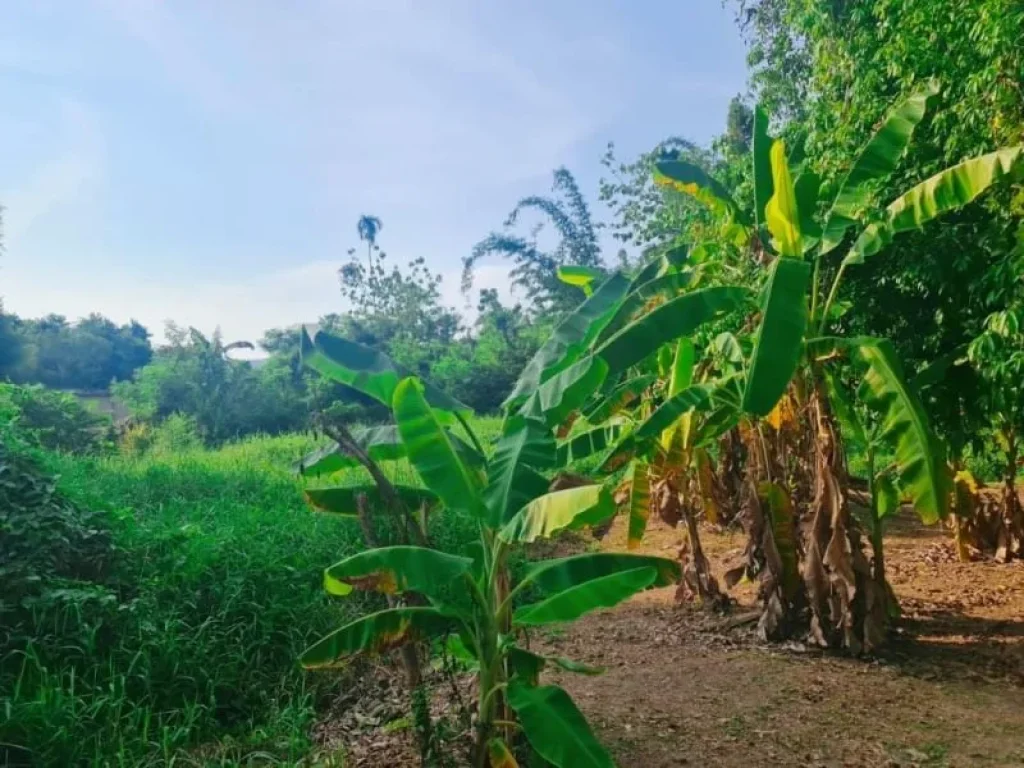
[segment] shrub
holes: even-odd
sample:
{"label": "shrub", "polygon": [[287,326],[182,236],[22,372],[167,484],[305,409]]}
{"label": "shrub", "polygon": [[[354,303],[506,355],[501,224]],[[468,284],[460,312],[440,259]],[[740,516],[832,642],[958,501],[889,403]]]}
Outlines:
{"label": "shrub", "polygon": [[167,455],[192,451],[201,449],[203,444],[198,423],[193,416],[179,413],[174,413],[151,429],[151,450],[157,453]]}
{"label": "shrub", "polygon": [[[48,646],[47,619],[66,605],[103,597],[107,593],[103,587],[116,553],[106,516],[85,510],[72,503],[56,490],[54,479],[43,472],[34,460],[0,442],[0,614],[3,618],[0,633],[0,671],[12,650],[24,650],[31,644]],[[61,638],[57,644],[65,644],[69,638]]]}
{"label": "shrub", "polygon": [[93,412],[84,406],[72,395],[38,385],[22,386],[0,382],[0,420],[7,428],[19,431],[32,445],[49,450],[76,453],[91,453],[101,451],[109,442],[111,424],[109,419]]}

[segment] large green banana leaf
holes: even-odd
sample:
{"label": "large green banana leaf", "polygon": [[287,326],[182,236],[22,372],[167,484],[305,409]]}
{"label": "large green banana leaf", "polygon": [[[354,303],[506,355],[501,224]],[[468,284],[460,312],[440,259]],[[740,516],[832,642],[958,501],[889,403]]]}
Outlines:
{"label": "large green banana leaf", "polygon": [[[405,456],[405,450],[396,427],[392,424],[370,427],[354,428],[349,432],[357,445],[368,454],[371,459],[378,462],[396,460]],[[333,473],[345,468],[358,466],[358,462],[353,457],[341,452],[337,444],[331,444],[308,454],[299,462],[296,468],[300,474],[311,476]]]}
{"label": "large green banana leaf", "polygon": [[521,410],[522,415],[552,427],[559,425],[574,411],[579,410],[588,399],[600,388],[608,373],[607,363],[600,357],[586,356],[544,381],[524,404]]}
{"label": "large green banana leaf", "polygon": [[843,264],[861,264],[866,258],[876,254],[887,246],[895,235],[920,228],[937,217],[967,205],[992,185],[1003,178],[1018,179],[1024,174],[1024,146],[1014,146],[970,159],[940,172],[914,187],[889,204],[884,221],[871,224],[864,229],[844,259]]}
{"label": "large green banana leaf", "polygon": [[614,424],[595,428],[579,434],[557,446],[556,467],[565,467],[606,449],[618,436],[621,430],[619,426]]}
{"label": "large green banana leaf", "polygon": [[488,465],[488,484],[484,491],[484,501],[488,509],[488,525],[493,528],[499,527],[509,520],[513,514],[535,498],[547,493],[549,481],[535,470],[553,467],[556,460],[555,441],[550,429],[542,423],[516,415],[507,421],[503,436],[497,442],[494,453]]}
{"label": "large green banana leaf", "polygon": [[615,764],[593,734],[586,720],[577,708],[568,694],[558,686],[531,686],[519,681],[511,681],[508,690],[508,703],[516,712],[527,739],[535,751],[545,760],[558,768],[615,768]]}
{"label": "large green banana leaf", "polygon": [[648,448],[650,444],[638,442],[633,433],[629,432],[616,443],[612,447],[602,459],[598,467],[598,472],[607,475],[615,472],[641,452]]}
{"label": "large green banana leaf", "polygon": [[320,668],[344,665],[354,657],[363,654],[377,654],[399,647],[407,643],[438,635],[451,630],[457,623],[454,618],[435,608],[429,607],[402,607],[382,611],[365,616],[327,635],[304,652],[301,657],[301,664],[307,668]]}
{"label": "large green banana leaf", "polygon": [[827,368],[823,368],[822,373],[832,407],[843,433],[844,440],[849,444],[860,450],[864,450],[868,445],[868,439],[861,420],[856,412],[852,396],[838,375]]}
{"label": "large green banana leaf", "polygon": [[704,405],[709,401],[713,388],[706,384],[697,384],[688,387],[664,402],[632,433],[636,440],[644,440],[659,436],[663,430],[671,426],[685,414]]}
{"label": "large green banana leaf", "polygon": [[[354,441],[376,462],[391,461],[406,457],[406,450],[396,425],[382,425],[373,427],[353,428],[350,433]],[[328,475],[343,469],[359,466],[359,462],[352,456],[342,451],[338,445],[334,443],[312,452],[303,458],[296,466],[297,472],[305,476]],[[446,433],[460,457],[471,468],[481,468],[485,460],[477,451],[457,434],[449,429]]]}
{"label": "large green banana leaf", "polygon": [[588,485],[549,493],[535,499],[518,511],[499,533],[500,538],[507,542],[529,543],[539,538],[546,538],[563,529],[598,524],[605,521],[614,514],[615,508],[609,491],[602,485]]}
{"label": "large green banana leaf", "polygon": [[662,587],[677,584],[682,575],[679,561],[653,556],[628,553],[606,552],[595,552],[542,561],[531,567],[524,575],[518,588],[532,585],[549,594],[565,590],[587,581],[625,571],[641,568],[654,568],[658,574],[651,586]]}
{"label": "large green banana leaf", "polygon": [[765,208],[773,193],[773,183],[770,153],[774,139],[768,133],[769,119],[767,114],[759,104],[755,108],[752,144],[753,166],[755,214],[755,223],[760,228],[765,222]]}
{"label": "large green banana leaf", "polygon": [[562,657],[549,657],[538,654],[526,649],[512,645],[508,651],[509,665],[515,676],[528,685],[535,686],[539,684],[539,676],[545,667],[552,665],[571,672],[591,676],[600,675],[606,670],[601,667],[595,667]]}
{"label": "large green banana leaf", "polygon": [[636,287],[625,296],[611,319],[597,336],[597,343],[601,344],[628,324],[651,302],[658,300],[669,300],[676,297],[689,286],[693,279],[691,271],[673,271],[655,278]]}
{"label": "large green banana leaf", "polygon": [[[353,516],[358,515],[357,498],[360,494],[365,496],[370,508],[382,506],[384,502],[378,487],[374,482],[355,486],[339,486],[304,489],[304,495],[309,504],[318,510],[340,515]],[[403,485],[393,485],[401,501],[410,509],[414,510],[423,505],[432,506],[438,502],[438,497],[431,491],[425,488]]]}
{"label": "large green banana leaf", "polygon": [[532,626],[573,621],[596,609],[613,607],[634,594],[652,585],[657,577],[657,570],[649,566],[593,579],[557,593],[537,603],[526,605],[515,611],[513,618],[513,626]]}
{"label": "large green banana leaf", "polygon": [[424,484],[438,496],[447,508],[466,512],[481,519],[486,519],[486,512],[481,497],[479,479],[461,460],[452,443],[424,396],[422,385],[416,379],[406,378],[395,388],[393,409],[396,421],[409,458]]}
{"label": "large green banana leaf", "polygon": [[627,545],[630,549],[638,546],[644,535],[650,513],[650,488],[649,467],[647,463],[637,460],[632,463],[630,470],[630,487],[628,501],[628,522]]}
{"label": "large green banana leaf", "polygon": [[620,273],[616,272],[597,288],[592,295],[563,320],[524,368],[513,391],[504,403],[506,408],[522,401],[532,393],[555,372],[564,368],[575,361],[612,316],[629,285],[629,281]]}
{"label": "large green banana leaf", "polygon": [[743,395],[743,407],[746,412],[761,416],[767,416],[785,391],[799,363],[808,320],[808,292],[812,269],[810,262],[780,257],[775,260],[765,293],[762,318],[751,360],[750,370]]}
{"label": "large green banana leaf", "polygon": [[695,368],[696,352],[695,345],[691,339],[684,337],[678,340],[670,374],[669,385],[667,393],[668,397],[673,397],[690,386],[692,382]]}
{"label": "large green banana leaf", "polygon": [[591,423],[596,424],[605,422],[614,414],[629,406],[638,396],[658,380],[657,375],[649,374],[629,378],[617,386],[606,396],[583,410],[583,416]]}
{"label": "large green banana leaf", "polygon": [[777,140],[773,143],[770,153],[773,183],[773,194],[765,206],[765,221],[776,249],[783,258],[802,258],[803,254],[800,211],[798,206],[796,193],[785,152],[785,146],[783,140]]}
{"label": "large green banana leaf", "polygon": [[380,592],[386,594],[397,594],[412,591],[435,597],[440,595],[440,589],[470,570],[472,559],[448,554],[432,549],[414,546],[391,546],[371,549],[356,554],[327,568],[324,574],[325,589],[328,593],[336,595],[347,595],[355,589]]}
{"label": "large green banana leaf", "polygon": [[685,262],[689,256],[689,247],[686,243],[664,247],[658,247],[654,256],[648,259],[642,268],[631,280],[627,292],[632,293],[640,287],[657,278],[671,272]]}
{"label": "large green banana leaf", "polygon": [[737,220],[744,221],[742,212],[724,186],[698,166],[684,161],[671,160],[657,163],[654,178],[655,183],[689,195],[714,210],[721,210],[731,213]]}
{"label": "large green banana leaf", "polygon": [[742,418],[742,414],[737,406],[731,403],[723,403],[707,413],[703,420],[697,423],[691,441],[694,446],[708,446],[715,442],[723,435],[738,424]]}
{"label": "large green banana leaf", "polygon": [[[401,380],[411,374],[384,354],[371,348],[319,330],[312,326],[303,326],[300,345],[303,363],[327,378],[355,389],[390,407],[396,387]],[[432,407],[448,413],[467,415],[473,413],[469,407],[461,403],[430,383],[424,383],[424,393],[427,401]]]}
{"label": "large green banana leaf", "polygon": [[907,383],[894,349],[888,340],[859,337],[849,342],[867,368],[857,395],[879,414],[881,420],[876,434],[895,454],[899,486],[912,501],[923,522],[932,523],[945,516],[948,506],[948,498],[943,451],[932,431],[917,395]]}
{"label": "large green banana leaf", "polygon": [[893,172],[910,141],[916,127],[924,117],[930,102],[937,96],[939,89],[937,82],[929,81],[926,85],[891,110],[883,123],[867,143],[841,183],[839,191],[826,218],[822,240],[821,255],[828,253],[840,244],[847,229],[855,224],[870,203],[873,182],[884,180]]}
{"label": "large green banana leaf", "polygon": [[734,286],[716,286],[687,293],[663,304],[628,325],[605,341],[595,354],[607,361],[610,375],[617,375],[657,351],[662,345],[691,334],[702,324],[723,313],[741,306],[750,295],[747,289]]}

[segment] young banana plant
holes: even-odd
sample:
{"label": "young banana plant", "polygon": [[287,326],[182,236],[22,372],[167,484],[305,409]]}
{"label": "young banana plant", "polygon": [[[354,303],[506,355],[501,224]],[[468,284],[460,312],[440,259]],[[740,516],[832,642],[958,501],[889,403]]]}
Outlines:
{"label": "young banana plant", "polygon": [[[873,216],[873,190],[895,167],[939,88],[932,82],[895,107],[862,150],[822,217],[818,217],[820,182],[805,164],[791,168],[783,142],[769,136],[767,115],[756,109],[753,136],[754,216],[731,199],[723,187],[698,169],[675,160],[657,164],[658,182],[708,201],[728,213],[730,223],[748,226],[756,257],[775,253],[767,270],[752,354],[746,364],[741,410],[757,423],[750,438],[764,449],[763,423],[787,393],[803,426],[805,462],[812,487],[803,491],[811,500],[798,527],[793,500],[801,491],[778,482],[780,459],[752,445],[750,469],[762,473],[750,482],[752,556],[760,560],[750,570],[762,573],[766,633],[784,634],[802,626],[800,615],[809,604],[811,639],[825,645],[841,645],[855,652],[874,647],[883,633],[863,611],[863,606],[882,599],[859,559],[859,534],[850,519],[845,484],[845,457],[833,399],[823,380],[822,361],[842,356],[864,371],[857,399],[877,415],[881,438],[897,459],[892,477],[925,520],[943,516],[948,500],[942,452],[933,436],[917,396],[904,377],[890,343],[877,338],[839,338],[823,336],[840,309],[836,301],[845,271],[882,251],[893,238],[967,204],[1001,178],[1019,178],[1024,171],[1024,147],[1004,148],[946,169],[894,199],[877,218]],[[788,541],[802,558],[803,589],[793,589],[796,558],[779,557],[779,542],[767,538],[772,531],[790,533],[802,527],[807,532],[800,546]],[[861,227],[830,281],[830,253],[847,242],[848,231]]]}
{"label": "young banana plant", "polygon": [[628,540],[631,548],[639,543],[652,510],[670,524],[685,523],[688,540],[680,559],[685,563],[683,591],[710,605],[724,600],[703,554],[697,525],[700,506],[712,517],[717,509],[709,447],[739,421],[741,392],[736,386],[735,368],[738,343],[730,334],[720,334],[710,346],[728,362],[717,370],[704,363],[697,365],[695,342],[688,336],[708,321],[747,308],[747,290],[729,285],[701,287],[703,274],[690,266],[685,248],[671,248],[652,259],[633,278],[609,320],[596,332],[585,335],[589,348],[580,354],[608,360],[611,374],[598,389],[593,388],[574,421],[578,432],[559,446],[560,464],[570,464],[603,452],[598,471],[608,475],[629,464],[618,495],[621,507],[629,511]]}
{"label": "young banana plant", "polygon": [[[672,560],[622,553],[592,553],[533,563],[514,585],[508,567],[509,555],[519,547],[568,529],[603,523],[614,511],[610,490],[596,483],[551,492],[551,475],[560,457],[552,429],[564,420],[582,394],[600,383],[608,365],[590,358],[549,376],[540,363],[523,373],[536,379],[517,388],[522,396],[508,412],[504,429],[489,457],[458,441],[447,425],[454,417],[449,399],[403,372],[382,355],[348,354],[363,351],[320,333],[306,336],[305,358],[318,370],[391,404],[397,443],[367,441],[366,452],[389,457],[405,456],[416,471],[425,489],[447,513],[471,518],[480,533],[472,558],[438,551],[427,546],[372,547],[325,570],[325,589],[338,596],[365,589],[396,597],[418,595],[425,604],[398,604],[345,625],[309,648],[301,658],[307,668],[339,667],[360,654],[375,653],[433,637],[458,636],[475,661],[477,680],[475,765],[515,766],[513,754],[520,732],[538,755],[554,766],[610,766],[614,764],[565,690],[553,685],[540,685],[539,674],[546,665],[592,674],[593,670],[570,660],[546,657],[530,649],[527,632],[535,627],[572,621],[595,609],[614,606],[640,590],[677,583],[680,567]],[[554,344],[570,346],[589,325],[576,323],[553,334]],[[327,455],[309,463],[323,470],[343,459],[335,450]],[[353,487],[328,489],[337,499],[347,500],[357,493]],[[557,365],[563,355],[549,347],[545,355]],[[316,502],[344,513],[345,506],[328,504],[323,493]],[[538,601],[521,605],[522,597],[543,594]],[[479,444],[463,417],[470,442]],[[599,288],[589,300],[604,301]]]}
{"label": "young banana plant", "polygon": [[687,541],[680,554],[684,580],[681,592],[713,607],[725,601],[702,550],[698,525],[701,512],[712,523],[720,522],[718,494],[709,450],[723,434],[736,425],[739,413],[739,394],[733,377],[723,376],[705,364],[697,365],[695,344],[689,337],[677,341],[674,353],[667,355],[663,375],[642,377],[631,380],[644,387],[634,402],[625,403],[616,391],[587,410],[590,419],[605,415],[609,432],[614,431],[614,439],[598,470],[611,473],[628,464],[618,498],[628,517],[627,540],[629,548],[638,546],[645,532],[650,514],[655,513],[671,527],[683,522]]}

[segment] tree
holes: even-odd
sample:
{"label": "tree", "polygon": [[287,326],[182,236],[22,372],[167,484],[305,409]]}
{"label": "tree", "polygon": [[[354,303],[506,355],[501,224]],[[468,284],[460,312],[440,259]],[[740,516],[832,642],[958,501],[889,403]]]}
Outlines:
{"label": "tree", "polygon": [[22,383],[40,383],[54,388],[96,390],[106,389],[113,381],[124,381],[153,357],[148,330],[134,320],[120,327],[102,315],[94,313],[71,325],[64,316],[52,314],[36,320],[19,320],[13,324],[21,349],[19,364],[13,369],[12,378]]}
{"label": "tree", "polygon": [[16,370],[22,354],[22,340],[17,327],[17,317],[4,313],[2,302],[0,302],[0,379],[9,378]]}
{"label": "tree", "polygon": [[[555,197],[532,196],[521,199],[506,219],[503,232],[493,232],[474,246],[471,254],[463,259],[463,290],[468,292],[472,285],[474,268],[482,259],[496,255],[512,260],[514,265],[510,273],[513,285],[523,288],[528,308],[535,312],[563,312],[578,303],[580,294],[558,279],[558,267],[570,265],[592,268],[602,268],[602,263],[596,227],[592,220],[589,208],[572,174],[565,167],[554,171],[553,190]],[[538,212],[553,226],[558,241],[553,249],[546,249],[539,244],[537,237],[540,231],[540,224],[526,237],[513,234],[512,230],[526,211]]]}
{"label": "tree", "polygon": [[[751,45],[752,85],[760,101],[788,121],[781,135],[794,147],[797,134],[806,135],[806,154],[830,194],[836,191],[843,175],[894,99],[933,77],[940,83],[942,97],[919,127],[904,163],[871,191],[874,200],[890,199],[913,182],[997,146],[1019,144],[1024,133],[1024,48],[1019,44],[1024,8],[1011,0],[869,0],[853,3],[807,3],[802,0],[738,0],[737,5]],[[873,261],[850,276],[844,291],[859,310],[839,322],[843,331],[889,337],[911,371],[967,345],[983,331],[987,316],[1006,307],[1005,298],[1014,278],[1002,267],[1012,260],[1017,218],[1024,208],[1019,193],[1006,184],[984,202],[947,217],[920,234],[910,233],[891,245],[891,258]],[[956,461],[962,459],[958,449],[983,421],[984,396],[965,396],[964,385],[975,386],[966,367],[935,383],[927,394],[940,431],[952,442]]]}
{"label": "tree", "polygon": [[693,243],[700,239],[698,223],[709,221],[706,210],[687,195],[659,187],[654,182],[653,173],[657,162],[673,159],[686,160],[712,174],[721,164],[715,153],[680,137],[669,137],[630,163],[620,161],[616,158],[614,145],[610,143],[601,161],[609,176],[601,178],[599,199],[610,208],[612,220],[603,224],[620,243],[646,251],[675,245],[681,242]]}
{"label": "tree", "polygon": [[115,385],[114,395],[126,404],[135,416],[144,420],[158,422],[174,414],[180,414],[194,418],[205,441],[215,443],[253,433],[275,433],[303,427],[308,406],[287,357],[275,357],[256,369],[249,362],[233,360],[227,355],[232,349],[253,347],[249,342],[224,343],[218,331],[209,339],[194,328],[182,328],[169,323],[166,333],[169,343],[159,349],[153,361],[136,372],[133,380]]}
{"label": "tree", "polygon": [[357,230],[360,240],[367,242],[367,265],[371,274],[374,267],[372,255],[376,245],[377,236],[382,228],[382,220],[376,216],[363,214],[359,219],[357,223]]}

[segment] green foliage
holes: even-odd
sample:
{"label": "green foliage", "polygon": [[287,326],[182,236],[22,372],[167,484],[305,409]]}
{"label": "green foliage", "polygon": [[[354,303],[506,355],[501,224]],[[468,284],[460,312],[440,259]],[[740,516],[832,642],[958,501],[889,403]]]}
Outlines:
{"label": "green foliage", "polygon": [[0,381],[15,374],[16,366],[22,355],[22,339],[17,330],[17,317],[4,313],[2,302],[0,300]]}
{"label": "green foliage", "polygon": [[[152,356],[149,333],[144,327],[135,322],[119,326],[101,315],[94,313],[72,324],[58,314],[34,320],[5,316],[0,313],[0,332],[14,338],[14,345],[3,352],[9,357],[8,362],[0,361],[0,377],[6,372],[15,382],[38,383],[54,388],[92,390],[104,390],[114,381],[125,381],[139,368],[149,362]],[[12,355],[13,347],[17,348],[18,355]],[[0,347],[5,346],[0,335]]]}
{"label": "green foliage", "polygon": [[[565,358],[574,354],[569,335],[562,339],[561,354],[546,352],[546,361],[526,370],[534,383],[518,383],[526,399],[520,408],[508,410],[493,458],[459,451],[442,423],[446,402],[431,403],[431,388],[410,377],[391,385],[395,367],[382,365],[379,355],[331,354],[329,365],[313,357],[321,372],[347,384],[356,383],[377,394],[384,378],[391,390],[394,419],[408,459],[426,488],[441,501],[444,516],[473,520],[480,531],[476,557],[463,559],[422,546],[379,547],[346,559],[326,570],[325,584],[332,594],[348,594],[353,588],[397,594],[415,590],[431,601],[431,607],[396,605],[345,624],[309,648],[301,660],[309,668],[345,665],[356,657],[455,632],[474,659],[477,678],[475,765],[483,766],[494,749],[497,720],[504,716],[503,700],[515,707],[512,690],[524,685],[544,696],[537,701],[529,691],[518,695],[527,714],[520,723],[535,751],[562,768],[578,765],[609,765],[610,759],[565,694],[550,699],[536,683],[541,662],[522,665],[522,660],[536,658],[516,645],[520,626],[573,620],[597,608],[611,606],[672,574],[676,563],[655,558],[640,564],[626,560],[582,559],[572,569],[553,564],[572,582],[538,602],[511,612],[513,596],[532,581],[529,576],[510,592],[509,558],[515,545],[547,537],[565,528],[601,524],[615,512],[610,491],[597,483],[548,492],[549,482],[541,472],[555,462],[554,428],[600,386],[607,368],[602,359],[586,356],[570,364]],[[550,706],[570,730],[556,734],[534,719],[535,706]],[[318,354],[325,355],[336,340],[317,335]],[[382,493],[386,487],[372,465],[365,467]],[[481,445],[467,421],[460,421],[475,447]],[[540,373],[548,364],[559,370],[542,382]],[[341,435],[338,448],[353,450],[351,438]],[[586,747],[564,749],[567,737]],[[426,530],[420,530],[420,541],[428,543]],[[571,337],[587,336],[585,327]],[[446,594],[449,583],[456,595]],[[601,288],[589,300],[597,301]]]}
{"label": "green foliage", "polygon": [[[530,309],[537,313],[569,311],[579,303],[579,291],[559,278],[559,268],[566,267],[599,270],[602,266],[596,227],[592,220],[589,208],[572,174],[565,167],[554,171],[553,191],[557,194],[556,198],[532,196],[521,199],[506,219],[504,231],[492,233],[474,246],[472,253],[464,258],[463,289],[467,292],[472,285],[474,269],[479,261],[492,255],[498,255],[512,260],[514,265],[510,273],[513,285],[523,288]],[[537,241],[536,232],[525,238],[514,234],[512,230],[524,212],[538,212],[555,228],[557,243],[554,248],[546,249]]]}
{"label": "green foliage", "polygon": [[178,413],[195,421],[202,439],[211,444],[218,444],[235,437],[256,433],[275,434],[302,427],[306,421],[307,404],[286,359],[278,356],[258,367],[229,357],[229,348],[217,334],[210,340],[194,329],[182,329],[170,324],[167,333],[169,344],[159,349],[153,361],[137,371],[133,380],[114,384],[113,395],[126,405],[136,418],[156,423]]}
{"label": "green foliage", "polygon": [[15,651],[26,651],[37,639],[33,622],[38,620],[34,610],[59,613],[62,602],[72,608],[77,597],[87,600],[91,596],[101,600],[109,595],[104,586],[117,553],[111,538],[110,521],[104,515],[82,509],[57,491],[55,481],[31,458],[22,454],[3,441],[0,445],[0,602],[0,613],[4,618],[4,631],[0,638],[0,678],[10,679],[17,664],[8,655]]}
{"label": "green foliage", "polygon": [[800,362],[808,319],[807,296],[811,278],[811,265],[802,261],[780,258],[772,265],[765,291],[761,324],[757,334],[744,393],[743,407],[746,411],[764,417],[770,412],[789,385]]}
{"label": "green foliage", "polygon": [[[807,155],[824,182],[823,190],[836,199],[842,215],[843,199],[870,213],[878,204],[892,201],[916,184],[971,157],[983,155],[1001,146],[1020,144],[1024,125],[1024,48],[1019,44],[1024,8],[1011,0],[868,0],[856,3],[807,3],[800,0],[736,0],[750,42],[754,91],[774,115],[786,118],[785,136],[806,139]],[[1018,190],[1004,183],[982,202],[892,241],[885,259],[870,260],[848,276],[843,295],[858,308],[839,321],[843,332],[889,338],[910,372],[965,346],[984,331],[986,317],[1007,308],[1019,275],[1011,265],[1021,204]],[[987,387],[969,366],[957,366],[927,391],[928,409],[959,456],[986,429]],[[851,183],[846,176],[859,177],[860,157],[879,170],[869,184]],[[826,226],[826,249],[837,247],[836,227]],[[844,224],[840,215],[831,224]],[[941,91],[935,98],[933,81]]]}
{"label": "green foliage", "polygon": [[[338,517],[309,514],[290,466],[311,444],[307,437],[249,439],[212,452],[199,449],[141,457],[43,456],[45,472],[60,475],[58,488],[37,470],[11,481],[9,454],[0,473],[0,543],[4,573],[0,703],[6,713],[0,725],[0,762],[37,765],[151,765],[193,761],[200,754],[233,764],[243,762],[247,753],[262,752],[290,765],[310,751],[308,732],[317,700],[334,689],[331,681],[306,679],[295,665],[295,656],[346,613],[370,601],[357,601],[350,609],[324,600],[319,573],[324,563],[360,549],[359,527]],[[42,577],[15,591],[9,579],[25,574],[24,562]],[[19,592],[32,602],[17,621],[7,612]],[[456,546],[461,534],[451,526],[434,534]],[[26,654],[12,653],[11,640]]]}
{"label": "green foliage", "polygon": [[109,420],[87,409],[73,395],[48,389],[39,385],[23,386],[0,383],[0,433],[6,430],[16,430],[33,445],[49,450],[76,453],[94,453],[102,450],[106,446],[110,428]]}

